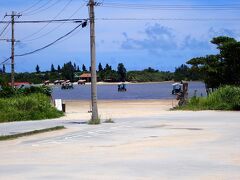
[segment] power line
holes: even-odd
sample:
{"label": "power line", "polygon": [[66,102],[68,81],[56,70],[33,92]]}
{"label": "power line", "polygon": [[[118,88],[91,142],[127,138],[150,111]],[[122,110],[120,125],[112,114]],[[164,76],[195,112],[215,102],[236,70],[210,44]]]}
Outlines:
{"label": "power line", "polygon": [[139,4],[131,3],[116,3],[108,2],[103,4],[104,5],[109,5],[122,6],[126,6],[143,7],[233,7],[240,6],[240,4],[200,4],[196,5],[195,3],[195,5],[189,4],[146,4],[148,3],[144,4],[141,4],[137,3]]}
{"label": "power line", "polygon": [[116,8],[133,9],[139,9],[158,10],[239,10],[240,8],[240,4],[231,4],[213,5],[160,5],[142,4],[132,4],[110,3],[106,3],[102,4],[102,7]]}
{"label": "power line", "polygon": [[[22,24],[27,23],[50,23],[48,22],[52,23],[56,23],[71,22],[77,22],[82,20],[86,20],[88,18],[81,19],[77,18],[75,19],[59,19],[55,20],[57,19],[53,20],[55,19],[47,20],[30,20],[20,21],[16,21],[14,22],[20,24],[24,23]],[[0,21],[0,23],[8,23],[11,21]]]}
{"label": "power line", "polygon": [[96,18],[96,20],[109,21],[240,21],[240,18]]}
{"label": "power line", "polygon": [[19,57],[25,56],[36,53],[37,52],[41,51],[53,45],[64,38],[71,34],[80,27],[81,27],[83,23],[80,24],[73,29],[71,31],[64,35],[59,38],[51,43],[43,47],[30,52],[25,53],[16,55],[14,56]]}
{"label": "power line", "polygon": [[0,38],[6,30],[10,24],[10,21],[5,27],[0,34]]}
{"label": "power line", "polygon": [[[148,20],[155,21],[161,20],[166,21],[240,21],[240,18],[126,18],[122,17],[124,18],[97,18],[94,20],[112,21],[144,21]],[[28,21],[29,20],[23,21],[15,21],[15,23],[20,24],[25,24],[30,23],[34,24],[43,23],[79,23],[79,22],[89,20],[88,18],[84,18],[80,19],[79,18],[75,19],[64,19],[46,20],[35,20],[37,21],[32,20]],[[0,23],[5,23],[9,24],[11,22],[9,21],[0,21]]]}
{"label": "power line", "polygon": [[[59,41],[63,39],[71,34],[75,31],[80,27],[82,26],[82,28],[86,27],[82,25],[85,23],[82,23],[80,24],[73,29],[71,31],[57,39],[51,43],[50,43],[47,45],[43,47],[30,52],[25,53],[21,54],[18,54],[14,56],[16,57],[20,57],[30,55],[43,50],[53,45]],[[10,57],[6,59],[0,63],[0,64],[4,64],[12,58],[13,57]]]}
{"label": "power line", "polygon": [[28,11],[40,3],[42,0],[40,0],[38,1],[29,7],[20,12],[22,14],[24,12]]}
{"label": "power line", "polygon": [[86,19],[70,19],[71,18],[81,9],[86,5],[84,4],[78,8],[69,18],[69,19],[59,20],[51,20],[51,23],[55,22],[58,23],[60,22],[61,23],[57,26],[53,28],[49,31],[43,34],[42,35],[30,40],[28,40],[28,42],[32,41],[37,40],[46,36],[50,34],[60,28],[61,26],[70,21],[75,22],[79,22],[88,20]]}
{"label": "power line", "polygon": [[56,2],[55,2],[52,4],[51,4],[47,7],[39,11],[33,12],[35,13],[24,14],[24,16],[31,16],[37,14],[38,14],[51,8],[60,2],[58,1],[60,0],[56,0]]}
{"label": "power line", "polygon": [[[25,40],[39,33],[47,27],[51,22],[50,20],[49,22],[37,31],[34,33],[32,33],[32,34],[21,39],[21,40]],[[61,13],[62,15],[62,13],[69,5],[72,1],[73,0],[69,0],[62,9],[58,12],[56,16],[54,16],[53,20],[55,20]]]}
{"label": "power line", "polygon": [[39,7],[25,14],[22,15],[27,16],[29,16],[35,14],[36,12],[39,13],[45,10],[43,9],[42,11],[41,9],[48,5],[52,0],[48,0],[48,1]]}
{"label": "power line", "polygon": [[4,64],[12,58],[10,57],[6,59],[0,63],[1,65]]}

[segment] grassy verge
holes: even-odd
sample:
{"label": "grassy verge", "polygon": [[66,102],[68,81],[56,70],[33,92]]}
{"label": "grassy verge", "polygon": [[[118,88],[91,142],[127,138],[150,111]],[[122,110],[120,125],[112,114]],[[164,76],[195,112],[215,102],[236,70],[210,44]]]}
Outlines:
{"label": "grassy verge", "polygon": [[101,122],[100,118],[96,119],[92,119],[88,121],[88,124],[91,125],[96,125],[101,124]]}
{"label": "grassy verge", "polygon": [[16,96],[9,98],[0,98],[0,123],[3,122],[19,121],[34,120],[57,118],[63,116],[63,113],[59,111],[54,107],[51,105],[50,98],[44,94],[40,94],[36,93],[38,94],[32,94],[24,96],[25,95]]}
{"label": "grassy verge", "polygon": [[114,121],[110,118],[109,118],[105,120],[104,123],[114,123]]}
{"label": "grassy verge", "polygon": [[217,90],[209,95],[208,97],[202,98],[194,97],[191,99],[189,101],[186,106],[180,107],[179,107],[176,109],[183,110],[195,110],[193,111],[200,110],[233,110],[237,111],[240,110],[240,87],[232,86],[224,86],[226,87],[222,87]]}
{"label": "grassy verge", "polygon": [[22,133],[11,135],[0,136],[0,141],[3,141],[16,139],[20,137],[30,136],[32,135],[48,132],[55,131],[65,129],[65,127],[63,126],[57,126],[55,127],[49,128],[38,130],[36,130],[28,132]]}

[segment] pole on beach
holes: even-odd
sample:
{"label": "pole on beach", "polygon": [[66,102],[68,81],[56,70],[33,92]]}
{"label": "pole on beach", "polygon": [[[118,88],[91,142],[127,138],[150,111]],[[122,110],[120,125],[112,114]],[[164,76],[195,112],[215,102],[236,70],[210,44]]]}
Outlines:
{"label": "pole on beach", "polygon": [[90,26],[90,40],[91,58],[91,99],[92,111],[92,115],[91,119],[94,120],[95,120],[99,119],[98,115],[97,98],[97,82],[96,65],[96,55],[95,38],[95,21],[94,6],[97,4],[93,1],[95,0],[89,0],[89,5],[88,3],[89,8]]}

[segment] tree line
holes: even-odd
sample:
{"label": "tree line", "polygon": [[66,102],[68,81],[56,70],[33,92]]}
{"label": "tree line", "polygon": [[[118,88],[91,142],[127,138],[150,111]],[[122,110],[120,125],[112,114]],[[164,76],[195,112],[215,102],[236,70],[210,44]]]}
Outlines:
{"label": "tree line", "polygon": [[[97,67],[97,71],[98,81],[113,82],[123,82],[127,81],[142,82],[149,82],[168,81],[173,79],[173,73],[156,70],[150,67],[141,71],[127,71],[123,63],[119,63],[116,69],[112,68],[112,66],[108,64],[103,65],[100,62]],[[53,81],[62,79],[65,80],[69,80],[73,82],[79,80],[80,75],[84,73],[91,73],[91,67],[86,67],[83,63],[81,67],[70,61],[61,66],[59,65],[55,66],[51,63],[50,69],[46,71],[42,71],[40,66],[36,64],[35,72],[29,73],[28,72],[22,73],[16,73],[15,78],[16,82],[22,82],[27,81],[36,84],[42,83],[47,80]],[[10,73],[3,72],[0,68],[0,71],[9,82],[10,80]]]}

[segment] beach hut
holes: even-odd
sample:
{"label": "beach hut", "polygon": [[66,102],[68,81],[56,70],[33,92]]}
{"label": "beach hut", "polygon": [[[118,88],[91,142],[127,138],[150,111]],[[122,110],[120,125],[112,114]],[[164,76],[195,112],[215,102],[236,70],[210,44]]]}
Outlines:
{"label": "beach hut", "polygon": [[91,73],[82,73],[84,74],[80,75],[80,80],[85,80],[87,82],[91,82]]}

